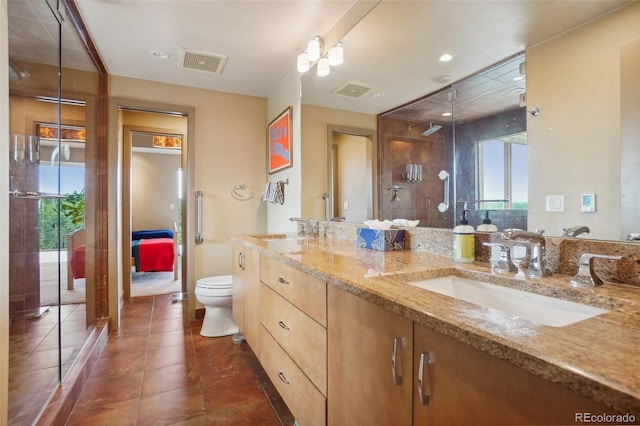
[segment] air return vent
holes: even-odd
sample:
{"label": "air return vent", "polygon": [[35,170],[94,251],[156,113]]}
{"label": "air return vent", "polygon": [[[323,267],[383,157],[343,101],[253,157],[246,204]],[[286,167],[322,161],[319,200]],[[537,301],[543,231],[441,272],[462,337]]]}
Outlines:
{"label": "air return vent", "polygon": [[372,91],[375,88],[358,83],[348,81],[342,85],[332,92],[333,94],[352,98],[359,98]]}
{"label": "air return vent", "polygon": [[183,51],[182,60],[181,64],[183,68],[215,73],[220,75],[224,66],[227,56],[184,50]]}

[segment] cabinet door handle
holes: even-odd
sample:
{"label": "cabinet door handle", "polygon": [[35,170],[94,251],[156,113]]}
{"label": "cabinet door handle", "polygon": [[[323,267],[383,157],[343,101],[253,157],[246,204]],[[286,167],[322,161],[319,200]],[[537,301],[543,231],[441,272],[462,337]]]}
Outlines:
{"label": "cabinet door handle", "polygon": [[237,259],[237,263],[238,267],[242,269],[242,258],[243,254],[242,252],[238,252]]}
{"label": "cabinet door handle", "polygon": [[290,282],[286,280],[282,277],[280,277],[279,276],[278,281],[282,284],[288,285],[289,283]]}
{"label": "cabinet door handle", "polygon": [[280,321],[279,319],[278,324],[282,329],[286,330],[290,330],[290,329],[281,319]]}
{"label": "cabinet door handle", "polygon": [[290,383],[284,374],[283,371],[279,371],[278,374],[278,376],[280,379],[284,384],[288,384]]}
{"label": "cabinet door handle", "polygon": [[392,357],[391,356],[392,368],[392,373],[394,385],[402,385],[402,375],[398,373],[398,358],[397,360],[398,353],[401,349],[402,345],[402,338],[396,337],[393,342]]}
{"label": "cabinet door handle", "polygon": [[[422,405],[429,405],[430,401],[430,397],[431,391],[430,387],[429,366],[432,362],[432,357],[431,353],[421,353],[420,357],[418,373],[418,388],[419,400]],[[426,378],[425,375],[425,369],[426,371]]]}

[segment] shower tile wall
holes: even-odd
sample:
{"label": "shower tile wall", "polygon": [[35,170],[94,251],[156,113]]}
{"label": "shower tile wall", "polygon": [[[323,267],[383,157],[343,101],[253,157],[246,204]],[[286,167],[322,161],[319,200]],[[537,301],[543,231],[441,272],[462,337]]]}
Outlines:
{"label": "shower tile wall", "polygon": [[[443,201],[443,181],[438,178],[439,170],[448,170],[451,174],[452,150],[451,126],[445,126],[440,130],[426,137],[420,134],[425,128],[405,121],[386,117],[379,117],[378,157],[380,162],[379,173],[380,197],[380,219],[392,219],[399,218],[420,220],[420,226],[433,227],[453,227],[453,208],[441,214],[437,209],[438,204]],[[422,164],[423,178],[422,182],[408,183],[403,178],[407,163]],[[405,188],[397,192],[397,197],[393,199],[393,192],[387,189],[396,185]],[[413,124],[413,129],[408,128]]]}
{"label": "shower tile wall", "polygon": [[[12,198],[10,200],[10,268],[9,273],[10,313],[11,319],[22,318],[24,315],[37,312],[40,306],[39,214],[38,208],[39,204],[37,200]],[[22,191],[38,191],[38,164],[32,164],[26,158],[20,162],[11,159],[10,173],[12,189],[18,189]]]}

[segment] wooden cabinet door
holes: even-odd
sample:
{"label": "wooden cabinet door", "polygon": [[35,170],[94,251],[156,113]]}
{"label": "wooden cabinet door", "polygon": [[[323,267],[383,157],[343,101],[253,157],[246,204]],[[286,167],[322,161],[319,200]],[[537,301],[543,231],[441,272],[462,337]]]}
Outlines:
{"label": "wooden cabinet door", "polygon": [[[414,425],[464,425],[487,424],[497,425],[518,424],[575,424],[575,413],[589,412],[594,413],[612,413],[612,409],[588,399],[560,384],[553,383],[526,371],[504,360],[495,357],[419,324],[414,324],[414,387]],[[423,367],[422,384],[419,381],[421,354],[425,354]]]}
{"label": "wooden cabinet door", "polygon": [[[379,426],[393,426],[412,425],[412,391],[413,323],[374,304],[333,286],[328,286],[328,373],[327,414],[329,426],[356,425]],[[395,373],[392,369],[392,354],[395,340],[396,343],[395,364]]]}
{"label": "wooden cabinet door", "polygon": [[232,248],[232,303],[233,319],[243,334],[244,330],[244,300],[244,272],[243,267],[245,259],[244,251],[245,251],[243,246],[237,243],[233,243]]}
{"label": "wooden cabinet door", "polygon": [[253,250],[245,248],[243,252],[244,253],[243,290],[243,335],[255,354],[259,357],[260,353],[260,343],[261,339],[260,334],[260,302],[259,253]]}

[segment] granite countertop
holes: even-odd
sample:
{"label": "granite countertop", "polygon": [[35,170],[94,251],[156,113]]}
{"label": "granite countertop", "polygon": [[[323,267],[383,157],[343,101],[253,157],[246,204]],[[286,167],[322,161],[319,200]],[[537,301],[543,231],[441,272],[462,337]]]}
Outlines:
{"label": "granite countertop", "polygon": [[[308,273],[391,311],[516,365],[550,381],[563,384],[622,413],[640,414],[640,357],[636,354],[640,343],[640,287],[608,283],[595,289],[577,289],[569,286],[570,276],[557,274],[543,279],[526,279],[521,272],[507,277],[492,274],[489,263],[455,263],[451,258],[406,250],[385,252],[357,248],[353,242],[328,238],[299,238],[295,236],[258,235],[230,237],[233,241],[255,249],[263,254]],[[409,285],[405,282],[445,275],[457,275],[565,299],[607,309],[607,313],[562,327],[553,327],[539,324],[492,309],[455,299]]]}

